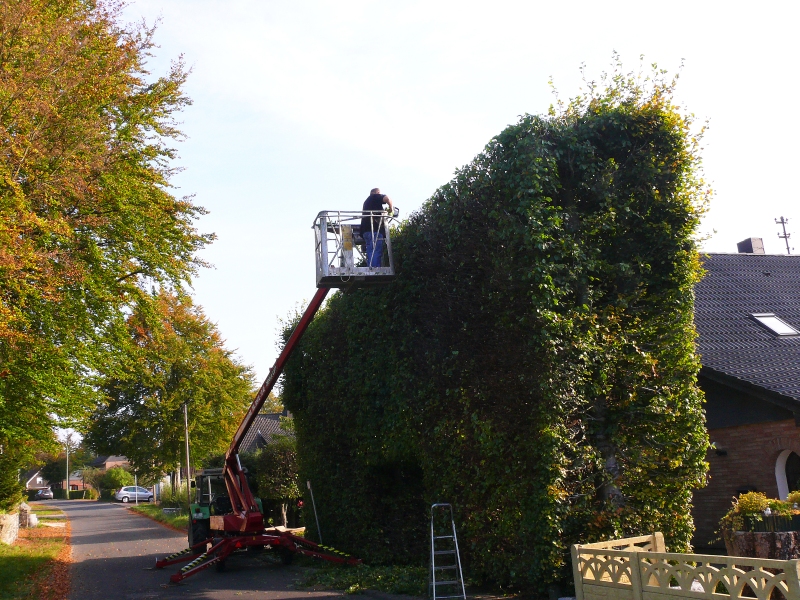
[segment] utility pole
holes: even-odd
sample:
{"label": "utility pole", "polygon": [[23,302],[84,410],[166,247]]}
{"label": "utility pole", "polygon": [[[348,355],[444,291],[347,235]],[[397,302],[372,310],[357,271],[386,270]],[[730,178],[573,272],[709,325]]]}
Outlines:
{"label": "utility pole", "polygon": [[65,499],[69,500],[70,481],[69,480],[69,454],[71,439],[71,433],[65,436],[66,460],[66,495]]}
{"label": "utility pole", "polygon": [[781,216],[780,219],[775,219],[775,223],[782,226],[783,234],[778,233],[778,238],[784,239],[786,246],[787,254],[791,254],[790,248],[788,240],[792,234],[786,232],[786,225],[788,224],[788,220]]}
{"label": "utility pole", "polygon": [[65,499],[69,501],[69,445],[67,442],[66,447],[66,495]]}
{"label": "utility pole", "polygon": [[190,465],[189,442],[188,417],[188,403],[184,403],[183,407],[184,411],[185,438],[186,452],[186,471],[187,493],[187,514],[189,514],[191,519],[191,504],[190,481],[191,483],[190,474]]}

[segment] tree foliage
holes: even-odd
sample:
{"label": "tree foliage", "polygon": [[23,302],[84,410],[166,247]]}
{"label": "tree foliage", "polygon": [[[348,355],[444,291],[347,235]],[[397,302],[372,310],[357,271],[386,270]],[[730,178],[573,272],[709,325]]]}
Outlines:
{"label": "tree foliage", "polygon": [[133,470],[141,477],[156,476],[175,469],[181,464],[185,449],[183,404],[188,404],[189,434],[192,458],[197,462],[226,448],[251,400],[253,387],[252,372],[227,351],[215,326],[188,297],[162,292],[133,312],[127,320],[129,349],[122,357],[122,363],[100,383],[105,403],[92,414],[86,442],[99,451],[127,456]]}
{"label": "tree foliage", "polygon": [[127,470],[121,467],[112,467],[105,472],[100,480],[100,487],[104,490],[114,491],[124,486],[133,485],[135,480],[133,475]]}
{"label": "tree foliage", "polygon": [[59,442],[62,450],[56,454],[40,454],[38,464],[41,464],[40,475],[52,484],[53,483],[64,481],[66,477],[67,457],[64,447],[69,446],[69,461],[70,473],[80,469],[95,457],[86,447],[83,443],[76,443],[71,433],[67,437]]}
{"label": "tree foliage", "polygon": [[23,463],[38,449],[53,442],[53,424],[79,421],[97,400],[92,378],[109,361],[128,306],[146,301],[143,284],[180,287],[199,265],[194,252],[213,238],[197,232],[193,223],[204,211],[189,198],[175,198],[169,185],[175,151],[169,144],[180,137],[172,116],[190,102],[181,90],[187,73],[179,61],[162,77],[151,78],[144,63],[153,46],[151,28],[119,24],[120,1],[10,0],[0,3],[0,449],[12,447]]}
{"label": "tree foliage", "polygon": [[84,482],[99,492],[102,488],[102,481],[105,474],[103,471],[95,467],[87,466],[82,469],[82,477]]}
{"label": "tree foliage", "polygon": [[541,593],[547,584],[569,578],[569,544],[662,530],[671,550],[687,549],[693,528],[690,513],[691,490],[704,485],[706,438],[694,347],[692,290],[700,271],[694,234],[708,193],[699,177],[699,147],[691,132],[692,118],[671,101],[674,83],[657,70],[651,78],[628,76],[617,66],[612,76],[569,104],[556,106],[547,117],[527,115],[492,139],[483,152],[439,189],[393,238],[398,279],[391,286],[338,292],[314,321],[286,369],[282,400],[295,416],[302,480],[311,479],[326,542],[376,562],[418,561],[426,555],[426,507],[439,500],[454,503],[463,555],[472,577]]}
{"label": "tree foliage", "polygon": [[287,526],[288,501],[300,498],[302,494],[298,484],[299,476],[297,457],[297,445],[296,438],[291,435],[275,435],[270,443],[259,450],[254,457],[254,474],[259,496],[263,499],[279,501],[281,510],[282,525]]}

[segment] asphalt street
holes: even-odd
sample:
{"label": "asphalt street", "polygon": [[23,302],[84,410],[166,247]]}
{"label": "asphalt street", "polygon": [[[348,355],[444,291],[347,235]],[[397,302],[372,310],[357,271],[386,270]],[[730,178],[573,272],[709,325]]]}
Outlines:
{"label": "asphalt street", "polygon": [[286,599],[312,599],[317,600],[341,598],[340,592],[295,590],[293,585],[302,574],[302,567],[287,567],[274,560],[268,553],[258,556],[233,556],[226,563],[226,572],[216,572],[213,566],[177,585],[169,584],[169,577],[177,568],[153,569],[156,559],[186,548],[186,536],[163,527],[148,518],[130,512],[122,504],[85,501],[47,501],[65,511],[71,524],[72,564],[72,584],[70,598],[76,600],[94,600],[114,598],[137,600],[162,599],[198,599],[223,600],[247,598]]}

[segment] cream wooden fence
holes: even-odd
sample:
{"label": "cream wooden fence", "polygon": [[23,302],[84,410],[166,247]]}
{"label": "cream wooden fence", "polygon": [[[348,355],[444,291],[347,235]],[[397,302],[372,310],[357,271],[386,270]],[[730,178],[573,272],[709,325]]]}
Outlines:
{"label": "cream wooden fence", "polygon": [[752,599],[765,600],[800,600],[799,560],[775,560],[741,557],[670,553],[666,553],[662,533],[651,535],[571,547],[577,600],[676,600],[680,598],[696,600]]}

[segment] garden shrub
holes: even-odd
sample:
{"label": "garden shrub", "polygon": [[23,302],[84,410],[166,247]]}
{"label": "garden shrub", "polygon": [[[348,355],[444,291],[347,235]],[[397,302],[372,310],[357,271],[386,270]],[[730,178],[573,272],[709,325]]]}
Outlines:
{"label": "garden shrub", "polygon": [[0,481],[0,511],[7,513],[15,512],[18,506],[24,498],[25,485],[19,481],[19,474],[18,465],[23,460],[19,457],[24,456],[24,452],[5,446],[0,446]]}
{"label": "garden shrub", "polygon": [[[169,485],[162,485],[159,500],[161,505],[165,507],[178,507],[185,508],[187,505],[187,492],[185,479],[180,486],[176,485],[174,489]],[[194,488],[191,492],[191,497],[193,503],[195,500],[195,492]]]}
{"label": "garden shrub", "polygon": [[122,467],[112,467],[107,470],[103,476],[101,484],[103,490],[109,490],[113,496],[115,491],[124,486],[134,485],[134,475]]}
{"label": "garden shrub", "polygon": [[[690,511],[692,489],[704,485],[706,437],[694,342],[692,289],[700,274],[695,232],[707,193],[698,174],[699,150],[690,130],[691,118],[671,102],[673,84],[660,75],[645,81],[615,73],[604,88],[590,86],[589,93],[543,116],[526,115],[491,140],[484,151],[430,198],[393,237],[397,279],[389,286],[336,292],[311,325],[285,370],[282,400],[295,416],[301,479],[312,483],[324,542],[374,563],[425,564],[428,552],[428,506],[435,501],[453,503],[465,569],[470,577],[536,593],[570,578],[569,544],[663,530],[670,551],[687,550],[693,529]],[[313,512],[304,516],[310,535],[316,535]]]}

